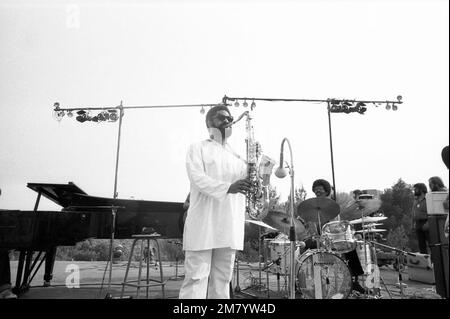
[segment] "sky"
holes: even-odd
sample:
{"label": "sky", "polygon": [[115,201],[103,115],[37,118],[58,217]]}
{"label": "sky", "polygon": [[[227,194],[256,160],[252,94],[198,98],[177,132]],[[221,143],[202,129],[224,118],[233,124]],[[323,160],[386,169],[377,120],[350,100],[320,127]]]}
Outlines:
{"label": "sky", "polygon": [[[36,193],[26,187],[27,183],[65,183],[72,181],[91,196],[113,197],[118,130],[118,123],[77,122],[74,117],[56,121],[53,116],[53,104],[58,101],[62,108],[90,107],[143,106],[220,103],[223,96],[288,99],[326,99],[330,98],[386,101],[404,97],[396,112],[369,104],[365,115],[337,113],[331,115],[335,184],[338,192],[350,192],[355,189],[388,189],[400,178],[409,184],[427,181],[430,176],[441,176],[448,187],[448,171],[441,159],[441,149],[449,143],[449,6],[446,0],[288,1],[23,1],[0,0],[0,189],[0,209],[33,210]],[[125,109],[121,134],[117,184],[118,198],[182,202],[190,189],[185,167],[185,155],[189,144],[208,138],[200,108]],[[287,137],[292,147],[295,186],[305,188],[312,197],[311,185],[316,178],[332,179],[329,127],[326,104],[306,102],[257,102],[253,111],[255,135],[264,153],[279,162],[281,140]],[[229,144],[245,157],[245,122],[235,124]],[[271,176],[271,182],[285,200],[289,193],[290,181]],[[56,210],[61,208],[47,200],[41,200],[40,209]],[[247,109],[231,106],[231,111],[236,118]],[[289,151],[285,148],[285,159],[290,163]]]}

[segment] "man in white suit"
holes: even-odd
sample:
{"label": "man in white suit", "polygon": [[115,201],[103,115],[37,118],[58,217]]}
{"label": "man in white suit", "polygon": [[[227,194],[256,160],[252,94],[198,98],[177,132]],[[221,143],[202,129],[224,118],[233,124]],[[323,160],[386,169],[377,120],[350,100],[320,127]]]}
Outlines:
{"label": "man in white suit", "polygon": [[209,139],[192,144],[189,148],[186,158],[186,168],[190,183],[190,202],[185,223],[183,237],[183,248],[185,252],[185,278],[179,293],[179,299],[229,299],[229,285],[232,278],[235,255],[236,250],[243,250],[245,218],[245,195],[249,190],[250,185],[247,179],[247,162],[234,152],[226,141],[233,131],[230,124],[234,121],[227,106],[217,106],[210,109],[206,115],[206,124],[209,134]]}

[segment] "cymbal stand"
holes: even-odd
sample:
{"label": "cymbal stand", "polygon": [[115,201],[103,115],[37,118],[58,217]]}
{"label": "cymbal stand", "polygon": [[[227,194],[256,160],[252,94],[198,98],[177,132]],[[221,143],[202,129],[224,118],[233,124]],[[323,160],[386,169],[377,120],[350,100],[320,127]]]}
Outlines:
{"label": "cymbal stand", "polygon": [[234,291],[236,292],[240,292],[241,290],[240,286],[239,285],[239,259],[236,254],[235,260],[236,268],[236,286]]}
{"label": "cymbal stand", "polygon": [[[269,270],[270,264],[273,264],[273,262],[272,262],[268,265],[267,265],[263,268],[265,268],[266,276],[267,294],[267,298],[269,298],[270,291],[269,286]],[[267,255],[267,249],[268,248],[264,247],[264,261],[266,265],[267,263],[268,258]]]}
{"label": "cymbal stand", "polygon": [[397,255],[398,273],[398,278],[399,282],[401,299],[404,299],[403,283],[402,281],[401,266],[405,258],[404,257],[405,255],[416,256],[415,254],[389,246],[373,241],[370,243],[386,248],[396,251]]}
{"label": "cymbal stand", "polygon": [[[183,280],[184,276],[184,275],[179,276],[178,273],[179,264],[180,256],[180,252],[181,251],[177,250],[175,256],[175,276],[169,278],[169,280],[180,281],[178,280]],[[168,241],[168,243],[174,244],[176,246],[182,246],[182,243],[176,240],[172,241]]]}
{"label": "cymbal stand", "polygon": [[[363,269],[364,273],[363,275],[365,279],[368,275],[368,254],[367,249],[366,230],[364,218],[364,212],[361,213],[362,227],[363,240],[364,256],[364,267]],[[366,282],[367,281],[363,280],[364,295],[367,297],[369,294],[369,287],[367,287]]]}
{"label": "cymbal stand", "polygon": [[[380,280],[389,296],[390,299],[393,299],[391,294],[384,281],[380,271]],[[378,261],[376,251],[375,245],[374,247],[372,243],[376,241],[370,241],[370,244],[372,244],[373,250],[374,260],[375,260],[374,264],[378,266]]]}
{"label": "cymbal stand", "polygon": [[261,226],[258,226],[258,234],[259,232],[258,239],[258,270],[259,278],[258,285],[258,289],[259,291],[261,287],[262,277],[262,270],[261,265],[262,261],[261,246],[261,240],[262,242],[261,235]]}

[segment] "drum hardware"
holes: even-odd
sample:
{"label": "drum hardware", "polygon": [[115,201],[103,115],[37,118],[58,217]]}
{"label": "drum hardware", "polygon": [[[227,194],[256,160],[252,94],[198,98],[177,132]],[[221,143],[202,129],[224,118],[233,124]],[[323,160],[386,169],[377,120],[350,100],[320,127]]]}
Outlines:
{"label": "drum hardware", "polygon": [[[178,270],[179,266],[178,266],[180,258],[180,252],[182,255],[182,249],[181,252],[178,250],[175,255],[175,276],[169,278],[169,280],[179,281],[184,279],[184,275],[179,276],[178,274]],[[176,246],[181,246],[183,245],[181,241],[175,240],[170,240],[166,242],[172,244],[173,244]]]}
{"label": "drum hardware", "polygon": [[397,253],[398,273],[398,277],[400,289],[400,293],[402,300],[404,297],[403,285],[402,278],[401,269],[400,265],[402,265],[406,259],[405,256],[407,255],[412,256],[416,256],[416,254],[412,253],[393,247],[379,243],[374,241],[370,241],[371,244],[376,245],[393,250]]}
{"label": "drum hardware", "polygon": [[240,292],[241,290],[241,289],[239,285],[239,259],[236,255],[235,259],[236,269],[237,274],[236,277],[236,286],[234,290],[236,292]]}

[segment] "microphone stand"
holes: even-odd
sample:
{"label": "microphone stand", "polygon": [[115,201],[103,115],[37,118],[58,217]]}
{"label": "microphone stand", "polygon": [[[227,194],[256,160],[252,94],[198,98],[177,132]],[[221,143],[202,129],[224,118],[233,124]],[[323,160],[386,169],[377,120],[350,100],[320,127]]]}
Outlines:
{"label": "microphone stand", "polygon": [[289,167],[289,174],[291,178],[290,203],[290,229],[289,233],[291,257],[290,262],[290,285],[289,289],[290,293],[290,299],[295,299],[295,279],[294,281],[295,273],[294,265],[295,255],[295,248],[296,238],[294,220],[294,169],[293,162],[292,149],[289,141],[287,138],[283,138],[281,146],[280,163],[280,167],[282,170],[283,162],[283,154],[284,144],[286,141],[289,147],[291,163]]}

